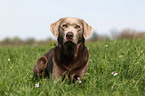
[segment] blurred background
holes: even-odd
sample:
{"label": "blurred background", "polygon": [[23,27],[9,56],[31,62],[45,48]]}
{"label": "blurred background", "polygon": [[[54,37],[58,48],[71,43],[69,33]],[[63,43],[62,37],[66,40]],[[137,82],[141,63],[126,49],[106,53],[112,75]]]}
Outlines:
{"label": "blurred background", "polygon": [[92,34],[87,40],[89,42],[109,40],[127,39],[138,38],[145,38],[145,0],[0,0],[0,46],[13,45],[35,45],[40,44],[45,45],[55,41],[56,40],[50,31],[49,27],[51,23],[53,23],[63,17],[76,17],[84,19],[88,24],[92,26],[94,30]]}

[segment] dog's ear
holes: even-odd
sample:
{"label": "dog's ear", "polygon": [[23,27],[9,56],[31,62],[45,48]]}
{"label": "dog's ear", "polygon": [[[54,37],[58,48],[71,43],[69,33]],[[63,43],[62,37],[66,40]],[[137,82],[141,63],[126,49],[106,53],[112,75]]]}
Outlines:
{"label": "dog's ear", "polygon": [[58,35],[58,29],[61,22],[63,18],[62,18],[60,19],[54,23],[53,22],[50,26],[50,29],[56,39]]}
{"label": "dog's ear", "polygon": [[84,20],[82,20],[84,29],[84,37],[86,40],[93,31],[93,28],[87,24]]}

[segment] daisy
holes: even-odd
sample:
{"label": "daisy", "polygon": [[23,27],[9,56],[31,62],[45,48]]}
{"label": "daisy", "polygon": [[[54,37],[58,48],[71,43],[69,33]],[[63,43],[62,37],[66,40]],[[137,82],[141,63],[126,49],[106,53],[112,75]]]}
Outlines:
{"label": "daisy", "polygon": [[82,83],[82,80],[81,82],[80,77],[77,77],[77,81],[78,79],[79,83]]}
{"label": "daisy", "polygon": [[10,61],[10,59],[7,60]]}
{"label": "daisy", "polygon": [[108,45],[103,46],[106,47],[108,47]]}
{"label": "daisy", "polygon": [[115,76],[119,73],[115,73],[114,71],[110,74],[114,74],[112,75]]}
{"label": "daisy", "polygon": [[113,74],[114,74],[114,72],[110,73]]}
{"label": "daisy", "polygon": [[114,73],[114,77],[115,76],[119,73]]}
{"label": "daisy", "polygon": [[35,88],[38,88],[39,87],[39,83],[37,84],[35,84]]}

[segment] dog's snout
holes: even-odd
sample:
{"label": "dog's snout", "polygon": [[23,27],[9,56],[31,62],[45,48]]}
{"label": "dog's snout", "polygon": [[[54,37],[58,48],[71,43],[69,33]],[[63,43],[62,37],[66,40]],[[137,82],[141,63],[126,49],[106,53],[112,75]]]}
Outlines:
{"label": "dog's snout", "polygon": [[66,36],[68,39],[72,39],[74,35],[72,32],[68,32],[66,35]]}

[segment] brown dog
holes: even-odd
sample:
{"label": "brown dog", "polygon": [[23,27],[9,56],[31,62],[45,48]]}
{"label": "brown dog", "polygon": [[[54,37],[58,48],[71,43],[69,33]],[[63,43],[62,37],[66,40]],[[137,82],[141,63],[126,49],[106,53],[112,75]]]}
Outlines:
{"label": "brown dog", "polygon": [[89,60],[89,54],[88,50],[85,45],[85,38],[89,38],[88,37],[92,32],[93,31],[92,27],[87,24],[86,22],[79,18],[78,18],[64,17],[66,18],[62,18],[56,22],[50,25],[50,29],[54,36],[57,37],[58,42],[58,46],[57,46],[54,48],[53,48],[48,52],[40,57],[37,61],[34,68],[33,69],[33,76],[36,77],[48,76],[49,77],[52,72],[54,78],[56,79],[60,77],[61,76],[62,76],[64,80],[65,76],[69,82],[72,80],[77,80],[78,76],[79,77],[82,79],[84,75],[87,70],[87,68]]}

